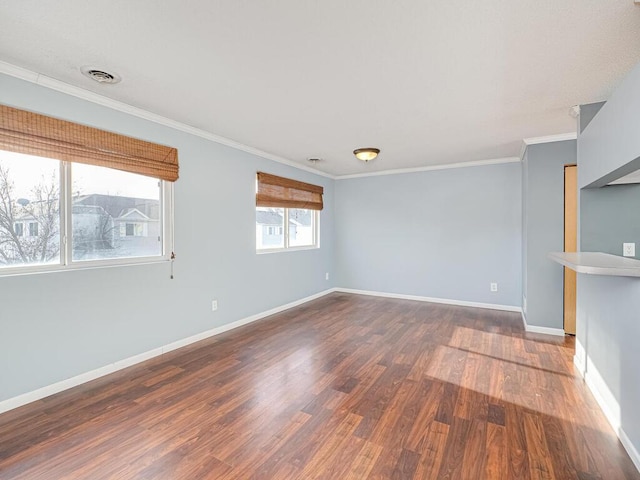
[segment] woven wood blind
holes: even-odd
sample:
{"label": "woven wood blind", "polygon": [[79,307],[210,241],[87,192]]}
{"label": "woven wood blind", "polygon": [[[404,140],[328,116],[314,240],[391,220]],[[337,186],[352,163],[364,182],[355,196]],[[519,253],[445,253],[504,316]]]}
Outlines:
{"label": "woven wood blind", "polygon": [[265,207],[294,208],[302,208],[316,210],[323,210],[323,187],[265,173],[259,171],[257,175],[258,185],[255,205]]}
{"label": "woven wood blind", "polygon": [[52,158],[64,161],[75,162],[111,168],[139,174],[172,182],[177,180],[179,168],[177,149],[148,142],[74,123],[6,106],[0,104],[0,149],[20,153]]}

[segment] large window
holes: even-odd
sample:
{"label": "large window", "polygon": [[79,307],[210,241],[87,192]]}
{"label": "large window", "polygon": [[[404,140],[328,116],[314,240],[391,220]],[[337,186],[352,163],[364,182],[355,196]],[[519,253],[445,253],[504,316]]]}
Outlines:
{"label": "large window", "polygon": [[165,259],[170,252],[170,183],[153,178],[103,167],[61,161],[0,150],[0,274],[59,267],[98,265]]}
{"label": "large window", "polygon": [[177,149],[22,110],[0,104],[0,275],[25,272],[154,261],[174,258],[172,250],[172,183],[178,179],[179,169]]}
{"label": "large window", "polygon": [[311,248],[319,246],[319,212],[323,206],[323,188],[318,186],[260,172],[257,176],[256,215],[256,251],[274,251],[301,248]]}

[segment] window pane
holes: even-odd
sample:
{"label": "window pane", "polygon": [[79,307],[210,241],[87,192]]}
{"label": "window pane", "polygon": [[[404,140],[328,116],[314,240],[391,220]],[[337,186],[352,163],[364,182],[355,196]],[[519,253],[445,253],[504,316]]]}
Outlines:
{"label": "window pane", "polygon": [[60,161],[32,156],[0,151],[0,269],[10,267],[60,263]]}
{"label": "window pane", "polygon": [[315,211],[307,209],[289,209],[289,244],[291,247],[302,246],[311,246],[315,244],[315,236],[314,232],[315,226]]}
{"label": "window pane", "polygon": [[162,233],[161,192],[159,180],[148,177],[106,168],[80,164],[72,164],[72,260],[77,261],[154,256],[162,255]]}
{"label": "window pane", "polygon": [[256,249],[284,248],[284,208],[256,207]]}

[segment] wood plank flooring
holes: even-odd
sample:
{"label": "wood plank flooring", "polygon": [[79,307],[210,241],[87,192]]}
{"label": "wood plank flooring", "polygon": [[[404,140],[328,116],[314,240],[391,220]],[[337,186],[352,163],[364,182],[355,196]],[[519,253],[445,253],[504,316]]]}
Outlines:
{"label": "wood plank flooring", "polygon": [[517,479],[640,480],[639,475],[588,390],[573,371],[573,339],[525,334],[518,314],[400,300],[335,293],[290,310],[7,413],[0,416],[0,479],[220,479],[429,479],[440,480]]}

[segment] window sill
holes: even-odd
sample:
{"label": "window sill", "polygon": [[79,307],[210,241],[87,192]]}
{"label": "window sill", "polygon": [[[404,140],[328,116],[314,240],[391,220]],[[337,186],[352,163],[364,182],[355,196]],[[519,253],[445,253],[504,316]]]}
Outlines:
{"label": "window sill", "polygon": [[320,246],[303,246],[299,247],[279,248],[270,249],[266,249],[256,250],[256,254],[260,255],[267,254],[276,253],[293,252],[298,251],[315,250],[319,250]]}
{"label": "window sill", "polygon": [[46,265],[23,267],[7,268],[0,271],[0,279],[6,277],[53,273],[58,273],[74,271],[99,269],[108,268],[167,263],[171,260],[169,256],[161,257],[146,257],[123,259],[108,261],[95,261],[77,262],[71,265]]}

